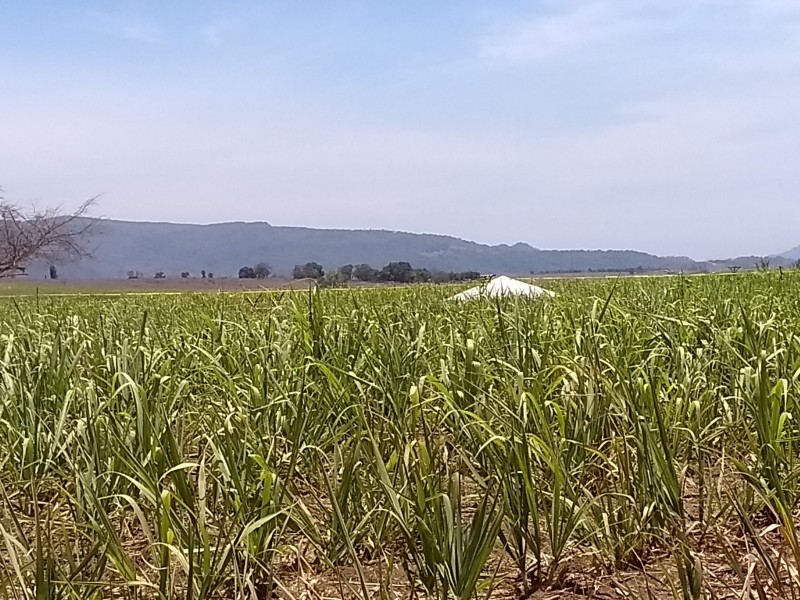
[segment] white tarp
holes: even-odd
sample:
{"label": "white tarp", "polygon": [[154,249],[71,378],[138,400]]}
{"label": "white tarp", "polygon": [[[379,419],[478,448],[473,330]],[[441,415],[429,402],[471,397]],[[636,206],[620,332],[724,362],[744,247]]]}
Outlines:
{"label": "white tarp", "polygon": [[530,284],[504,276],[499,276],[490,280],[487,284],[471,288],[454,296],[452,300],[468,300],[480,297],[484,297],[493,298],[505,296],[519,296],[531,298],[546,297],[554,297],[555,293],[537,286]]}

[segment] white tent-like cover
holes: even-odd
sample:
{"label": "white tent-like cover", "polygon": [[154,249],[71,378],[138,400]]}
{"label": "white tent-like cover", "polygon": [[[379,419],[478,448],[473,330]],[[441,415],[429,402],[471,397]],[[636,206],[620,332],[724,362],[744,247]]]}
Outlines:
{"label": "white tent-like cover", "polygon": [[453,300],[463,301],[483,297],[494,298],[508,296],[517,296],[530,298],[549,297],[555,296],[555,292],[530,284],[504,276],[500,276],[492,279],[485,285],[477,286],[464,291],[452,297]]}

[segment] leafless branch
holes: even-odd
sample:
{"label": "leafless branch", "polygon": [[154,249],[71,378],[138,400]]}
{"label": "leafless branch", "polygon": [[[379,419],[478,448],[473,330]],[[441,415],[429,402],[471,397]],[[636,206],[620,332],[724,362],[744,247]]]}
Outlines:
{"label": "leafless branch", "polygon": [[89,199],[72,212],[66,213],[59,208],[50,208],[42,210],[35,208],[26,211],[18,206],[8,202],[0,194],[0,277],[24,273],[31,262],[40,260],[59,261],[74,260],[86,257],[92,253],[89,244],[96,220],[87,216],[89,211],[96,204],[96,198]]}

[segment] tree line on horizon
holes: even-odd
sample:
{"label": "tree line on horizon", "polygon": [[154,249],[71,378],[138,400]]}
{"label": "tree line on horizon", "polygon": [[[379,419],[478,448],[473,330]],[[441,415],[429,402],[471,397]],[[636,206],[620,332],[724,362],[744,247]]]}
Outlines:
{"label": "tree line on horizon", "polygon": [[[431,271],[425,268],[416,268],[406,261],[399,261],[391,262],[379,269],[365,263],[356,265],[350,264],[343,265],[334,271],[327,273],[322,265],[314,261],[294,266],[292,273],[294,279],[312,279],[320,284],[332,286],[346,284],[352,281],[371,283],[443,283],[469,281],[480,278],[481,274],[476,271],[453,272]],[[260,262],[255,267],[244,266],[239,269],[238,275],[239,279],[267,279],[273,272],[268,264]]]}
{"label": "tree line on horizon", "polygon": [[[365,263],[356,265],[347,264],[327,273],[322,265],[313,261],[300,265],[295,265],[291,273],[293,280],[312,279],[319,284],[332,286],[346,284],[353,281],[368,283],[444,283],[470,281],[480,278],[481,274],[477,271],[431,271],[426,268],[416,268],[406,261],[391,262],[379,269]],[[253,266],[243,266],[238,271],[237,278],[242,279],[266,279],[276,276],[269,264],[262,261]],[[139,270],[130,270],[127,274],[128,279],[140,279],[146,276]],[[215,274],[201,270],[201,278],[213,279]],[[159,271],[154,274],[154,279],[166,279],[167,277],[163,271]],[[179,274],[182,279],[192,278],[190,271],[184,271]],[[51,267],[50,279],[58,278],[55,267]]]}

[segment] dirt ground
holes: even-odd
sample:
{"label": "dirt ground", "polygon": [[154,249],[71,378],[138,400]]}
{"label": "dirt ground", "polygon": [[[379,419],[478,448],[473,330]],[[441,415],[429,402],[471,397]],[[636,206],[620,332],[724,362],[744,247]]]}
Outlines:
{"label": "dirt ground", "polygon": [[[37,280],[19,278],[3,280],[0,284],[0,295],[22,296],[27,295],[92,294],[137,293],[180,293],[203,292],[229,292],[271,290],[304,290],[313,285],[313,281],[308,279],[299,280],[274,278],[264,279],[215,278],[211,279],[193,278],[182,279],[178,278],[160,279],[149,278],[135,279],[66,280]],[[350,287],[362,287],[367,284],[353,282]]]}
{"label": "dirt ground", "polygon": [[[77,280],[61,279],[55,280],[20,278],[0,279],[0,296],[50,295],[69,294],[167,293],[216,292],[229,292],[269,290],[305,290],[314,283],[309,279],[296,280],[287,278],[241,279],[235,277],[207,278],[191,277],[186,279],[176,278],[156,279],[152,278],[126,279],[115,278],[91,280]],[[626,274],[597,272],[593,273],[561,274],[541,274],[519,277],[524,280],[539,281],[574,279],[592,279],[608,277],[631,277]],[[383,283],[371,283],[352,281],[347,284],[349,288],[383,287],[399,284]],[[634,276],[665,276],[660,272]]]}
{"label": "dirt ground", "polygon": [[[481,591],[476,597],[482,600],[620,600],[646,599],[651,600],[674,600],[683,596],[673,558],[662,554],[654,556],[641,566],[610,572],[602,568],[588,555],[576,553],[566,559],[557,581],[549,585],[530,584],[525,590],[518,573],[499,548],[487,566],[486,575],[494,580],[492,586]],[[726,540],[710,540],[695,554],[702,564],[702,597],[711,600],[775,600],[798,597],[797,581],[788,574],[791,568],[781,569],[782,588],[777,587],[742,536],[732,533]],[[288,600],[330,600],[337,599],[360,600],[363,596],[357,571],[350,566],[338,570],[280,573],[279,597]],[[428,600],[428,596],[419,584],[412,586],[400,568],[395,566],[390,576],[374,562],[362,565],[369,597],[390,600]],[[770,543],[776,548],[782,545],[778,535],[767,534]],[[784,556],[785,566],[792,562]],[[735,558],[725,552],[736,554]]]}

